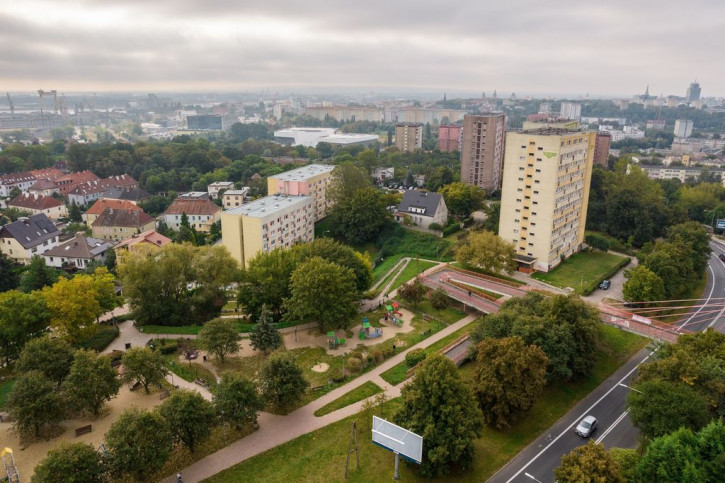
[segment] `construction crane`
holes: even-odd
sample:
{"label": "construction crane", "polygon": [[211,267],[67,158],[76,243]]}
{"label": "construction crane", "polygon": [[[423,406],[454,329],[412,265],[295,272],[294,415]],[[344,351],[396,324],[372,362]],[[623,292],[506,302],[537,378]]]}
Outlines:
{"label": "construction crane", "polygon": [[15,110],[14,105],[10,97],[9,92],[6,92],[6,96],[9,104],[11,115],[11,117],[14,116],[14,112]]}

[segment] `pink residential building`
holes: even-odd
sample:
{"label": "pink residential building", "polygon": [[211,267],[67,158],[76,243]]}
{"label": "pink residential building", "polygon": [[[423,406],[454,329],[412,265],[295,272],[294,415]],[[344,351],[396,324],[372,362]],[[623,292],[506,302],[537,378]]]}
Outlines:
{"label": "pink residential building", "polygon": [[460,151],[462,136],[462,126],[458,125],[439,125],[438,149],[443,152],[447,152]]}
{"label": "pink residential building", "polygon": [[332,177],[332,172],[335,166],[330,165],[314,164],[303,167],[268,177],[268,195],[282,194],[289,196],[296,196],[307,195],[312,197],[312,205],[315,222],[325,217],[330,206],[330,202],[327,200],[326,193]]}

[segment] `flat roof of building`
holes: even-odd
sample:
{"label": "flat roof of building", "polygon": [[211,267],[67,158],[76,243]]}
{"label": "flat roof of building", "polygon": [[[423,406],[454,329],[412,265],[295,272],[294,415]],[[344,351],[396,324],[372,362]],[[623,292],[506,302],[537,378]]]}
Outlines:
{"label": "flat roof of building", "polygon": [[334,169],[334,165],[312,164],[275,175],[268,176],[270,178],[283,181],[303,181],[318,175],[330,172]]}
{"label": "flat roof of building", "polygon": [[379,139],[377,135],[361,134],[334,134],[320,139],[320,142],[326,142],[332,144],[340,144],[342,145],[376,141]]}
{"label": "flat roof of building", "polygon": [[276,194],[255,200],[249,203],[225,211],[225,213],[244,216],[262,218],[260,217],[268,216],[278,211],[291,207],[302,205],[311,200],[311,196],[291,196]]}

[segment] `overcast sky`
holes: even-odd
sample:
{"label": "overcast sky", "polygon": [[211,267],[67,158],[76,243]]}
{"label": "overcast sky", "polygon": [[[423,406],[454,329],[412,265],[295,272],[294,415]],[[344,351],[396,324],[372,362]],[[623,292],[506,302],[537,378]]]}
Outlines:
{"label": "overcast sky", "polygon": [[265,88],[318,88],[338,87],[368,90],[394,89],[461,90],[505,94],[548,93],[574,96],[627,95],[642,91],[649,82],[651,94],[682,94],[697,76],[705,95],[725,95],[725,0],[577,0],[413,0],[254,0],[0,0],[0,91],[33,91],[40,88],[68,91],[241,91]]}

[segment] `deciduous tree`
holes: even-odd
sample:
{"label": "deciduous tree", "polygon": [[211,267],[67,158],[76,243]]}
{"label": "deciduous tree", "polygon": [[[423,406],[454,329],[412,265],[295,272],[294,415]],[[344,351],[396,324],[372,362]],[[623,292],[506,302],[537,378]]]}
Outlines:
{"label": "deciduous tree", "polygon": [[125,410],[111,426],[106,435],[106,443],[108,450],[108,460],[114,473],[119,476],[128,474],[139,481],[146,481],[150,475],[159,470],[167,460],[171,452],[172,446],[172,436],[167,421],[158,413],[133,408]]}
{"label": "deciduous tree", "polygon": [[258,413],[265,407],[254,383],[240,374],[236,373],[227,373],[222,376],[221,381],[213,395],[213,403],[218,416],[224,421],[232,425],[238,429],[256,422]]}
{"label": "deciduous tree", "polygon": [[241,336],[234,320],[230,319],[217,318],[207,322],[198,334],[198,341],[204,349],[213,354],[223,363],[226,355],[231,354],[236,354],[239,350],[239,343]]}
{"label": "deciduous tree", "polygon": [[425,359],[417,371],[412,382],[402,388],[402,406],[393,419],[395,423],[423,437],[423,459],[420,472],[427,477],[439,477],[448,473],[452,464],[464,469],[472,465],[474,453],[474,442],[481,434],[483,425],[481,412],[469,387],[462,379],[453,363],[440,355],[434,355]]}
{"label": "deciduous tree", "polygon": [[631,391],[626,399],[630,412],[630,417],[634,425],[638,427],[644,436],[651,438],[665,435],[682,427],[698,430],[704,426],[710,420],[705,399],[696,393],[694,389],[683,383],[674,384],[669,382],[653,380],[642,382],[633,386],[635,390]]}
{"label": "deciduous tree", "polygon": [[108,357],[100,356],[92,350],[77,350],[70,371],[62,386],[66,397],[74,409],[91,412],[94,416],[98,416],[105,402],[111,399],[117,395],[121,385],[119,378]]}
{"label": "deciduous tree", "polygon": [[388,214],[381,192],[374,188],[370,187],[356,190],[349,198],[345,198],[339,201],[331,208],[330,215],[334,234],[351,244],[357,244],[376,239],[388,219]]}
{"label": "deciduous tree", "polygon": [[491,232],[487,231],[470,232],[467,240],[461,243],[456,249],[456,260],[482,269],[494,273],[500,273],[503,271],[510,273],[516,270],[515,249],[513,243],[508,242]]}
{"label": "deciduous tree", "polygon": [[453,216],[460,219],[470,216],[472,212],[481,209],[484,203],[485,198],[485,194],[484,190],[476,186],[468,185],[461,182],[452,182],[439,190],[444,199],[449,212]]}
{"label": "deciduous tree", "polygon": [[291,405],[301,397],[309,387],[309,383],[304,379],[302,371],[297,364],[292,355],[288,353],[275,353],[270,356],[260,369],[259,374],[259,385],[263,399],[268,403],[278,407],[286,407]]}
{"label": "deciduous tree", "polygon": [[642,264],[632,269],[625,271],[625,278],[628,279],[624,282],[622,293],[624,300],[629,301],[647,302],[663,300],[665,296],[664,284],[661,278]]}
{"label": "deciduous tree", "polygon": [[124,381],[133,383],[138,382],[143,386],[146,393],[149,394],[149,386],[154,385],[160,385],[169,371],[160,353],[152,350],[146,347],[136,347],[130,349],[125,352],[122,358],[122,362],[125,371],[124,376]]}
{"label": "deciduous tree", "polygon": [[417,277],[411,282],[407,283],[399,287],[397,292],[400,297],[407,302],[412,304],[415,306],[422,301],[426,293],[427,289]]}
{"label": "deciduous tree", "polygon": [[553,471],[557,481],[575,483],[604,482],[613,483],[624,483],[618,464],[613,460],[602,444],[595,443],[593,440],[589,440],[587,444],[577,447],[569,453],[563,456],[561,460],[561,465]]}
{"label": "deciduous tree", "polygon": [[29,340],[25,345],[16,364],[16,370],[23,372],[35,370],[39,371],[47,378],[58,386],[60,386],[62,382],[69,373],[73,362],[73,358],[74,354],[73,349],[69,343],[63,339],[47,336]]}
{"label": "deciduous tree", "polygon": [[62,442],[50,449],[46,457],[35,468],[31,483],[42,483],[61,480],[70,483],[103,483],[105,470],[99,452],[91,445],[78,442],[74,443]]}
{"label": "deciduous tree", "polygon": [[20,278],[17,271],[17,267],[13,260],[8,257],[5,253],[0,252],[0,292],[3,292],[16,289],[19,286]]}
{"label": "deciduous tree", "polygon": [[315,321],[319,323],[321,330],[325,331],[336,328],[347,328],[349,324],[356,315],[358,306],[358,292],[352,271],[319,257],[313,257],[297,266],[290,279],[290,297],[285,300],[286,314],[286,319],[292,321]]}
{"label": "deciduous tree", "polygon": [[431,293],[430,299],[431,305],[434,309],[438,310],[442,310],[449,305],[449,300],[447,292],[441,287],[439,287]]}
{"label": "deciduous tree", "polygon": [[14,290],[0,293],[0,358],[4,358],[6,365],[17,358],[22,348],[28,340],[43,335],[45,330],[49,326],[50,315],[43,298],[37,294],[27,294]]}
{"label": "deciduous tree", "polygon": [[197,444],[207,438],[210,434],[214,419],[214,407],[198,392],[181,389],[173,392],[157,410],[166,420],[173,438],[181,442],[193,453]]}
{"label": "deciduous tree", "polygon": [[17,379],[8,396],[6,403],[9,412],[13,419],[13,426],[20,435],[39,437],[45,427],[59,423],[64,418],[65,410],[61,395],[56,390],[56,386],[39,371],[31,370],[21,374]]}
{"label": "deciduous tree", "polygon": [[21,289],[25,292],[29,292],[42,289],[47,286],[53,285],[58,279],[58,274],[53,268],[46,265],[45,260],[42,256],[34,255],[31,260],[27,270],[22,277],[20,285]]}
{"label": "deciduous tree", "polygon": [[486,423],[495,425],[499,429],[507,428],[531,407],[541,393],[546,382],[546,368],[548,364],[548,358],[540,348],[534,345],[526,346],[520,336],[500,339],[485,339],[478,344],[474,384],[473,388]]}

